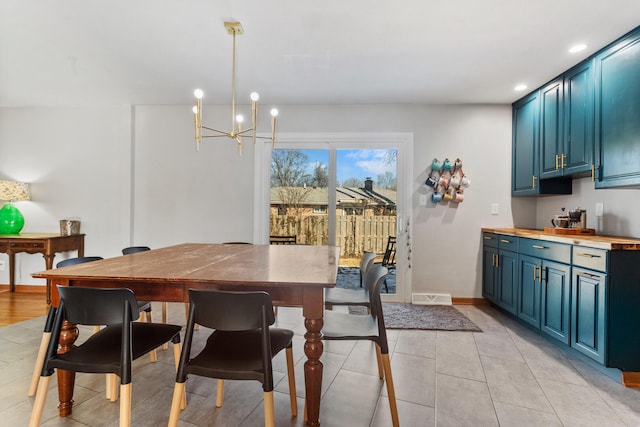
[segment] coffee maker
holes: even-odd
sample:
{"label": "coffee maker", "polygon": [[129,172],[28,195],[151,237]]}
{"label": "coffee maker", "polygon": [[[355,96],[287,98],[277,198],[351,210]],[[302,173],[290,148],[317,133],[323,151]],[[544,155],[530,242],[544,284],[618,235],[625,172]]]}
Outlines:
{"label": "coffee maker", "polygon": [[586,229],[587,225],[586,210],[578,208],[568,211],[569,218],[570,228],[575,228]]}

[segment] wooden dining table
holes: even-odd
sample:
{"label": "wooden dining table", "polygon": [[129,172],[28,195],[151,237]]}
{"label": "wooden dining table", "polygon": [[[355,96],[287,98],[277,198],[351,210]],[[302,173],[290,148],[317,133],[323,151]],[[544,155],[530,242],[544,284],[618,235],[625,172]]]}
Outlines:
{"label": "wooden dining table", "polygon": [[[234,291],[265,291],[269,293],[275,306],[301,306],[306,330],[304,351],[307,358],[304,367],[307,413],[307,425],[318,426],[323,367],[320,357],[323,351],[322,334],[324,303],[324,288],[335,287],[339,258],[340,248],[332,246],[213,244],[200,243],[185,243],[169,247],[36,273],[32,277],[49,279],[53,285],[52,304],[57,307],[59,300],[56,286],[121,287],[131,288],[138,300],[173,302],[188,302],[188,289],[210,289]],[[58,370],[59,412],[63,417],[71,414],[75,373]],[[76,325],[64,322],[60,339],[60,352],[68,351],[78,337]]]}

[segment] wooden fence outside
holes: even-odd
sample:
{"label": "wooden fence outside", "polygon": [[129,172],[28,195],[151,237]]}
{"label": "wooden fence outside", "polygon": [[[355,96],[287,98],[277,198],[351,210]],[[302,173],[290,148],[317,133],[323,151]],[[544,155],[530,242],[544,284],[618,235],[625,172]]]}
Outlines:
{"label": "wooden fence outside", "polygon": [[[389,236],[396,236],[396,216],[373,216],[350,215],[337,217],[336,245],[341,247],[341,257],[350,258],[359,258],[364,251],[371,251],[379,254],[384,253]],[[320,245],[328,245],[328,215],[270,215],[270,235],[297,235],[297,244]]]}

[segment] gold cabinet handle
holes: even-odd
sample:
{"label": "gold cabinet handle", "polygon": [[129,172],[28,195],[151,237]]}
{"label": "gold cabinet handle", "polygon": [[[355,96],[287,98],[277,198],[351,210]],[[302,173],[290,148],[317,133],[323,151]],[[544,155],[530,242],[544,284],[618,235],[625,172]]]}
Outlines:
{"label": "gold cabinet handle", "polygon": [[535,175],[533,176],[532,177],[532,188],[535,189],[536,187],[536,181],[537,177]]}
{"label": "gold cabinet handle", "polygon": [[596,165],[592,164],[591,169],[591,174],[592,182],[596,181],[595,180],[595,166]]}
{"label": "gold cabinet handle", "polygon": [[499,255],[496,255],[496,267],[499,268]]}
{"label": "gold cabinet handle", "polygon": [[577,256],[585,257],[590,258],[601,258],[601,256],[600,255],[596,255],[585,253],[576,253]]}
{"label": "gold cabinet handle", "polygon": [[544,246],[538,245],[532,245],[532,248],[539,249],[547,249],[549,248]]}
{"label": "gold cabinet handle", "polygon": [[493,240],[493,237],[488,236],[484,236],[484,240]]}
{"label": "gold cabinet handle", "polygon": [[555,158],[555,170],[558,170],[559,168],[559,157],[556,153]]}
{"label": "gold cabinet handle", "polygon": [[561,156],[561,167],[563,170],[566,166],[565,160],[566,160],[568,156],[567,156],[563,153]]}

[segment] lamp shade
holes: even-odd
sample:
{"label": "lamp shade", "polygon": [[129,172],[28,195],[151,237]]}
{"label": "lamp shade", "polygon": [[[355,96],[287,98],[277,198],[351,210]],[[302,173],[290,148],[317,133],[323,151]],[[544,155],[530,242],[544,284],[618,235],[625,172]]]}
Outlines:
{"label": "lamp shade", "polygon": [[0,200],[10,201],[0,209],[0,235],[5,235],[18,234],[22,229],[24,225],[24,215],[10,202],[17,201],[30,200],[30,191],[29,184],[15,181],[0,181]]}
{"label": "lamp shade", "polygon": [[30,187],[28,183],[19,182],[15,181],[8,181],[0,180],[0,200],[11,201],[17,201],[30,200]]}

